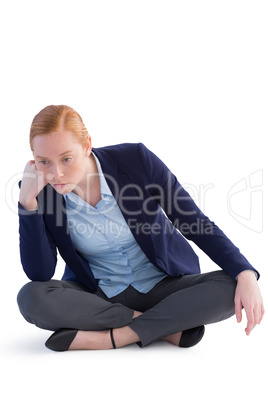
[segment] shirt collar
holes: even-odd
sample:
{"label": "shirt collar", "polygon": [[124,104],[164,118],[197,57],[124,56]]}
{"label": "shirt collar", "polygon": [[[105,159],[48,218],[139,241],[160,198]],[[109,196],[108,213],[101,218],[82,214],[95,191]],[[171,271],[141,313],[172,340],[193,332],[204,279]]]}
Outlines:
{"label": "shirt collar", "polygon": [[96,155],[92,152],[93,155],[95,159],[97,165],[99,177],[100,177],[101,195],[105,195],[112,196],[112,193],[106,181],[105,176],[103,173],[99,160]]}

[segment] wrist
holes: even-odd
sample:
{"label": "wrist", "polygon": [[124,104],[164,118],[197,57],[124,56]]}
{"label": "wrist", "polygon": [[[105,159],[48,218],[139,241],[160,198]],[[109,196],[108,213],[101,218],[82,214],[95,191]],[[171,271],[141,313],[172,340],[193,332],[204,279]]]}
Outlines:
{"label": "wrist", "polygon": [[237,277],[237,281],[246,280],[257,280],[257,278],[255,272],[256,271],[250,270],[244,270],[246,271],[242,271]]}
{"label": "wrist", "polygon": [[19,201],[19,202],[24,209],[29,211],[33,211],[37,209],[38,203],[37,205],[37,201],[36,199],[28,201],[20,198]]}

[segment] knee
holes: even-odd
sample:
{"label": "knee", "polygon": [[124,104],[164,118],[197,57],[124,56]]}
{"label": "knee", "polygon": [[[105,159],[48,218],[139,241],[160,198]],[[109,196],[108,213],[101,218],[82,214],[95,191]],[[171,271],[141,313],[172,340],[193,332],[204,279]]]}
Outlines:
{"label": "knee", "polygon": [[212,274],[211,279],[211,280],[215,281],[225,288],[227,291],[227,288],[230,292],[234,292],[236,287],[236,281],[231,278],[229,274],[222,270],[218,270],[211,273]]}
{"label": "knee", "polygon": [[217,282],[222,290],[222,292],[227,296],[225,297],[229,297],[234,301],[235,292],[237,284],[236,280],[232,279],[230,276],[230,275],[223,271],[219,271],[218,276],[216,279]]}
{"label": "knee", "polygon": [[226,308],[229,312],[229,316],[232,316],[235,312],[235,303],[234,301],[237,282],[230,277],[226,272],[222,271],[221,270],[217,279],[219,286],[218,290],[219,294],[219,298],[223,303],[226,307]]}
{"label": "knee", "polygon": [[40,290],[40,286],[41,288],[44,283],[45,282],[30,282],[25,285],[22,288],[19,292],[17,297],[17,301],[19,309],[24,318],[28,321],[31,322],[30,318],[36,308],[40,303],[40,298],[42,293]]}
{"label": "knee", "polygon": [[223,286],[225,287],[227,292],[229,292],[229,294],[234,296],[236,288],[237,282],[233,279],[230,276],[230,275],[223,271],[221,272],[222,276]]}

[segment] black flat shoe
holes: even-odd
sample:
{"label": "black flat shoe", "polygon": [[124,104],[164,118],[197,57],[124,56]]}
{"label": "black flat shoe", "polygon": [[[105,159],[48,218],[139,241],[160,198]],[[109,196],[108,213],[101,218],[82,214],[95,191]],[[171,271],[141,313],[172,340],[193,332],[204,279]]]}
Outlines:
{"label": "black flat shoe", "polygon": [[180,347],[186,348],[194,346],[198,343],[200,342],[204,335],[205,329],[205,327],[204,326],[200,326],[195,328],[194,328],[183,331],[182,334],[180,341],[179,346]]}
{"label": "black flat shoe", "polygon": [[[79,330],[69,329],[60,329],[52,334],[48,339],[45,344],[45,346],[51,350],[56,351],[60,351],[60,352],[68,350],[78,331]],[[113,329],[110,329],[110,335],[113,348],[113,349],[117,349],[114,341],[113,333]]]}
{"label": "black flat shoe", "polygon": [[45,346],[51,350],[56,351],[60,351],[60,352],[68,350],[78,331],[79,330],[69,329],[60,329],[52,334],[48,339],[45,344]]}

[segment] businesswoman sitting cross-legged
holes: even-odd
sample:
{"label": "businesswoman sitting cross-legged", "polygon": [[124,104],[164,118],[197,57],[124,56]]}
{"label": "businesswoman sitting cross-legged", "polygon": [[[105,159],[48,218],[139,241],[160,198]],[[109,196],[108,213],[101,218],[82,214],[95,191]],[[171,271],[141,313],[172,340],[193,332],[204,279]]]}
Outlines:
{"label": "businesswoman sitting cross-legged", "polygon": [[[135,343],[142,347],[160,339],[178,346],[187,348],[195,345],[203,338],[205,325],[227,319],[235,313],[239,322],[242,318],[242,305],[247,316],[246,335],[250,334],[255,325],[261,322],[264,312],[263,304],[257,281],[259,274],[221,230],[203,214],[164,163],[142,144],[123,144],[92,149],[91,140],[79,114],[68,106],[47,106],[36,115],[30,129],[30,143],[34,159],[27,163],[20,186],[19,209],[20,252],[23,269],[31,281],[22,288],[18,295],[18,304],[21,312],[27,321],[41,328],[55,331],[47,341],[45,346],[56,351],[79,349],[109,349]],[[221,269],[201,275],[197,256],[188,241],[194,241]],[[57,250],[67,265],[62,280],[53,280],[57,259]]]}

